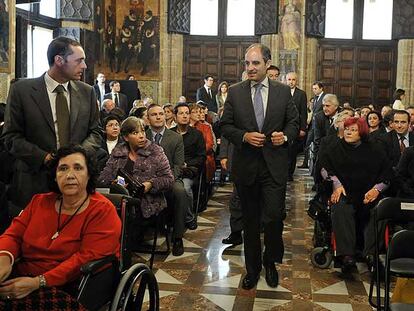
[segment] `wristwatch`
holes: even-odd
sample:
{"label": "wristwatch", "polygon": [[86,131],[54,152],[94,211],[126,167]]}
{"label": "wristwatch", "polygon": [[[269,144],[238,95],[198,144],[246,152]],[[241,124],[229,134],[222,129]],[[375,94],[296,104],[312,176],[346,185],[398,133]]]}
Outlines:
{"label": "wristwatch", "polygon": [[39,288],[43,288],[47,286],[47,283],[44,275],[40,275],[38,276],[39,280]]}

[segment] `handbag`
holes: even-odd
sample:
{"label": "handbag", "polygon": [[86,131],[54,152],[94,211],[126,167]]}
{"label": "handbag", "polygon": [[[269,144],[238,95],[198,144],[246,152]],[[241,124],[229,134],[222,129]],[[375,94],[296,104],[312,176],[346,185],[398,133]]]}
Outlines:
{"label": "handbag", "polygon": [[118,170],[118,176],[122,176],[125,180],[126,188],[129,192],[130,196],[140,199],[142,198],[144,194],[145,186],[135,178],[132,175],[122,168]]}

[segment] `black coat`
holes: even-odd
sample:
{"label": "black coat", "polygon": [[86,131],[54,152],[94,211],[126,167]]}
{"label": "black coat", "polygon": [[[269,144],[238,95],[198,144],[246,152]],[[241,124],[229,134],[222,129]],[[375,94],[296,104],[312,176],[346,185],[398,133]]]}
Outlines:
{"label": "black coat", "polygon": [[217,113],[218,111],[216,100],[216,92],[211,89],[212,98],[209,94],[208,94],[204,86],[201,87],[197,89],[196,98],[197,101],[202,100],[203,102],[207,104],[208,110]]}

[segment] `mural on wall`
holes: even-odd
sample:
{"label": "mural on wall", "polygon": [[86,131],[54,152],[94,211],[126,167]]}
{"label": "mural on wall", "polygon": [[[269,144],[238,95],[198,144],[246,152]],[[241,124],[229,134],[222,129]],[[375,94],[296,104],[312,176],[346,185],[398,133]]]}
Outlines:
{"label": "mural on wall", "polygon": [[158,80],[159,76],[159,40],[160,27],[159,22],[160,18],[159,14],[160,0],[99,0],[95,2],[95,8],[94,29],[96,37],[95,46],[95,73],[103,71],[109,79],[126,79],[128,75],[134,75],[137,80]]}
{"label": "mural on wall", "polygon": [[8,0],[0,0],[0,72],[9,72],[9,35],[10,37],[9,30],[9,5]]}
{"label": "mural on wall", "polygon": [[279,66],[281,70],[281,80],[284,81],[286,74],[292,71],[297,71],[297,62],[298,50],[300,47],[302,33],[301,28],[301,20],[302,16],[301,11],[303,7],[303,0],[282,0],[280,3],[280,11],[281,15],[279,17],[280,25],[279,29],[280,35],[280,39]]}

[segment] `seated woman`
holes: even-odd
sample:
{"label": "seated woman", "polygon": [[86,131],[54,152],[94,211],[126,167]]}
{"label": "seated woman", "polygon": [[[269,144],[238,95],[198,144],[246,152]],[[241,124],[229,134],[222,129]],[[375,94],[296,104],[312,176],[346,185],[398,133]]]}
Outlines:
{"label": "seated woman", "polygon": [[386,132],[385,128],[382,123],[382,117],[380,112],[376,111],[371,111],[367,114],[366,119],[367,123],[369,127],[369,136],[373,138],[374,139],[378,138],[379,136]]}
{"label": "seated woman", "polygon": [[365,244],[356,242],[363,242],[368,236],[366,228],[369,220],[370,210],[379,199],[381,191],[386,188],[391,175],[391,167],[383,150],[373,142],[368,140],[368,126],[363,118],[350,117],[344,121],[344,138],[337,140],[329,146],[329,152],[324,152],[320,158],[323,176],[333,182],[333,192],[330,199],[332,206],[331,214],[332,226],[335,236],[338,255],[342,257],[343,268],[346,269],[354,264],[354,258],[358,249],[362,250]]}
{"label": "seated woman", "polygon": [[[51,188],[54,192],[34,195],[31,201],[0,238],[0,300],[0,310],[36,310],[41,305],[56,306],[51,310],[72,310],[76,307],[83,309],[74,299],[57,289],[71,289],[80,276],[80,267],[86,263],[113,254],[119,255],[121,224],[115,208],[110,201],[100,194],[95,192],[95,186],[97,174],[95,161],[81,146],[69,146],[58,150],[51,164]],[[60,301],[59,306],[56,301]]]}
{"label": "seated woman", "polygon": [[168,160],[161,146],[147,139],[146,136],[143,122],[136,117],[129,117],[121,123],[121,132],[124,142],[115,147],[104,169],[98,178],[100,185],[109,186],[117,179],[119,169],[124,169],[138,181],[145,186],[144,195],[141,205],[142,214],[145,219],[157,214],[166,207],[166,201],[163,192],[169,190],[172,186],[174,179]]}
{"label": "seated woman", "polygon": [[169,129],[174,127],[178,124],[175,123],[174,114],[174,106],[170,103],[168,103],[163,105],[163,111],[164,109],[166,123],[165,126]]}

